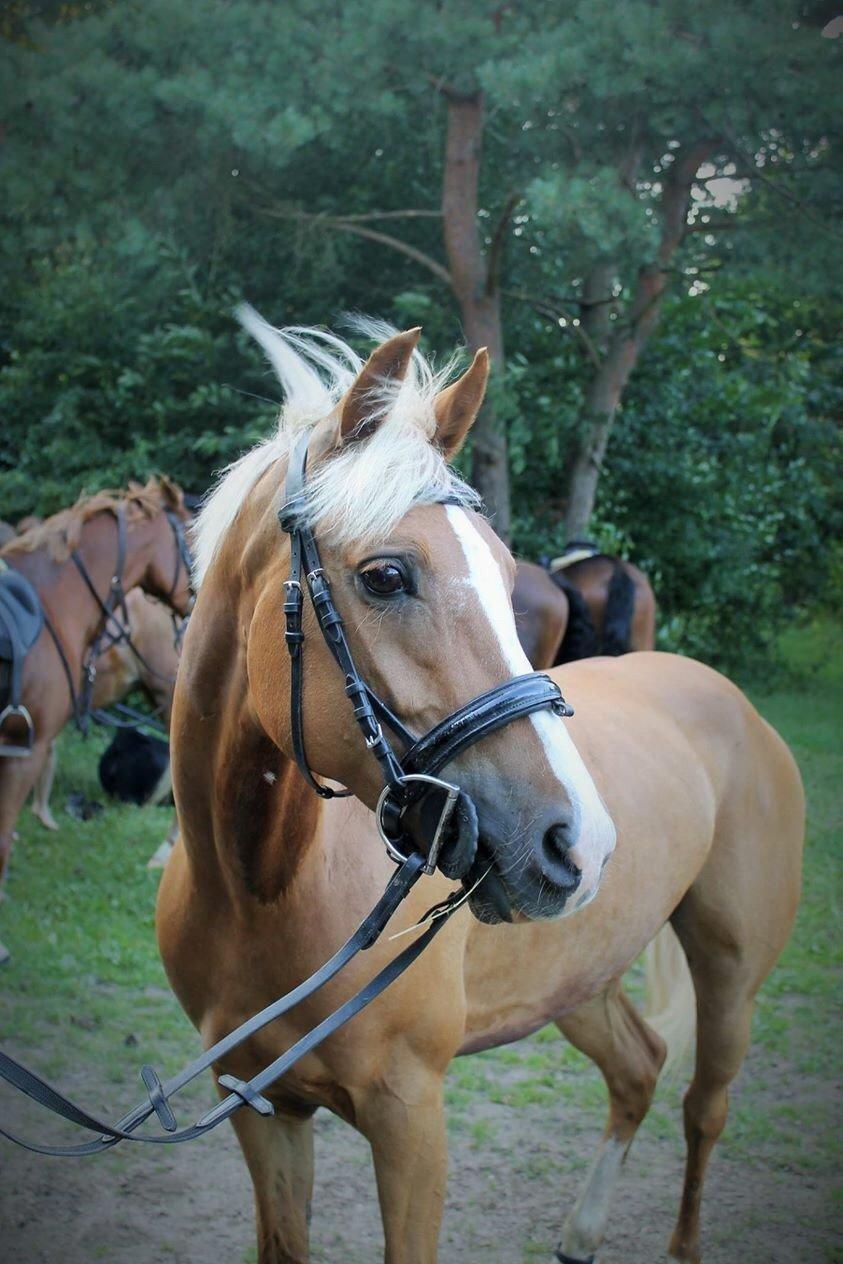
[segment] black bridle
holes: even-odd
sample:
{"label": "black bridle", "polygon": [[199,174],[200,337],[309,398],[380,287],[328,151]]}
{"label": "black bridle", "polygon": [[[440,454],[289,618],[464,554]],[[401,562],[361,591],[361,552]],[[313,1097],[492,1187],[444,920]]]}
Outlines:
{"label": "black bridle", "polygon": [[[119,714],[93,707],[92,701],[99,659],[111,648],[124,644],[149,674],[173,684],[173,678],[164,677],[149,664],[132,639],[123,581],[128,543],[128,530],[124,506],[119,502],[114,509],[117,526],[117,552],[115,564],[106,594],[101,596],[78,550],[73,548],[70,557],[85,586],[101,613],[102,619],[98,632],[89,646],[83,662],[81,689],[77,690],[70,665],[56,628],[45,610],[45,625],[58,654],[68,686],[75,724],[81,733],[86,734],[89,721],[114,728],[149,728],[165,733],[165,727],[159,720],[118,704]],[[169,604],[176,593],[183,568],[190,579],[192,560],[182,522],[173,511],[165,510],[165,516],[173,533],[175,549],[175,563],[173,580],[165,599]],[[173,610],[174,646],[179,649],[184,634],[186,619],[178,620]]]}
{"label": "black bridle", "polygon": [[[363,679],[356,666],[346,636],[343,618],[335,606],[312,528],[306,523],[304,498],[308,447],[311,431],[302,434],[291,452],[285,490],[285,502],[277,516],[291,543],[290,573],[285,585],[285,638],[291,658],[291,728],[294,759],[307,782],[322,798],[351,793],[320,785],[311,771],[305,751],[303,707],[303,630],[304,580],[324,640],[345,678],[345,690],[367,747],[379,764],[384,786],[375,811],[376,825],[391,858],[400,864],[419,843],[408,836],[405,824],[411,808],[424,836],[425,872],[432,873],[438,865],[449,878],[462,878],[473,863],[477,839],[477,819],[473,802],[458,786],[437,776],[460,752],[517,719],[545,709],[563,717],[573,714],[555,683],[543,673],[530,673],[508,680],[465,704],[418,739]],[[399,758],[384,733],[384,725],[401,741],[405,753]]]}
{"label": "black bridle", "polygon": [[[473,861],[477,839],[476,811],[465,791],[436,775],[463,750],[516,719],[547,708],[560,716],[573,714],[550,678],[533,672],[509,681],[473,699],[417,740],[358,673],[346,637],[342,617],[334,604],[312,529],[305,523],[303,498],[309,431],[301,436],[291,454],[280,523],[291,539],[290,577],[285,584],[285,637],[291,658],[291,711],[294,757],[308,784],[323,798],[352,793],[321,785],[312,774],[305,753],[303,725],[303,579],[307,586],[322,634],[342,672],[355,719],[381,770],[385,785],[376,809],[376,823],[390,855],[399,865],[374,908],[340,949],[303,983],[256,1014],[164,1083],[150,1065],[140,1071],[147,1097],[114,1126],[97,1118],[0,1050],[0,1078],[65,1120],[97,1135],[91,1141],[59,1146],[24,1141],[0,1125],[0,1134],[29,1150],[48,1155],[78,1157],[102,1153],[124,1140],[162,1145],[177,1144],[203,1136],[246,1105],[265,1116],[275,1112],[264,1091],[312,1050],[373,1001],[417,959],[467,897],[459,888],[421,918],[422,933],[362,988],[248,1082],[223,1074],[218,1081],[228,1094],[193,1125],[178,1129],[170,1098],[270,1023],[318,991],[358,954],[372,946],[421,876],[439,867],[449,877],[463,877]],[[136,1130],[154,1114],[163,1132],[142,1136]],[[382,731],[384,723],[406,748],[400,760]],[[417,809],[419,828],[410,833],[405,827],[409,809]]]}

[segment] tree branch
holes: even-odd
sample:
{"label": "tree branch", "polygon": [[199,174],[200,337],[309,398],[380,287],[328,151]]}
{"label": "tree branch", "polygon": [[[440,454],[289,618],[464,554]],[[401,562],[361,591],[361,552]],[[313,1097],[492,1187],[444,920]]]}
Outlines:
{"label": "tree branch", "polygon": [[[525,303],[558,326],[563,317],[563,313],[553,308],[549,301],[519,290],[506,289],[501,292],[506,296]],[[599,368],[602,362],[594,343],[588,334],[570,313],[564,312],[564,318],[566,323],[564,327],[569,328],[580,341],[587,356],[595,367]]]}
{"label": "tree branch", "polygon": [[386,246],[412,259],[426,268],[451,289],[453,284],[451,273],[444,265],[430,255],[409,243],[392,235],[365,226],[358,221],[357,217],[338,217],[320,213],[309,213],[298,210],[286,210],[269,207],[257,207],[258,213],[274,218],[299,220],[318,225],[337,231],[360,236]]}
{"label": "tree branch", "polygon": [[[775,194],[795,207],[804,215],[807,220],[835,239],[840,240],[843,235],[835,228],[811,212],[806,202],[779,184],[775,178],[762,169],[756,167],[744,178],[755,179],[767,187]],[[728,132],[728,139],[736,154],[745,162],[751,165],[751,158],[747,156],[733,132]],[[781,168],[782,173],[788,168]]]}
{"label": "tree branch", "polygon": [[441,209],[405,209],[401,210],[381,211],[344,215],[340,218],[346,223],[412,218],[441,218]]}
{"label": "tree branch", "polygon": [[507,200],[493,233],[492,239],[487,261],[486,293],[491,295],[498,284],[506,232],[515,209],[521,200],[521,195],[517,193],[512,193]]}
{"label": "tree branch", "polygon": [[685,236],[696,233],[704,233],[735,230],[755,226],[751,221],[740,220],[733,216],[733,220],[722,221],[715,223],[702,223],[698,221],[686,225],[684,232]]}

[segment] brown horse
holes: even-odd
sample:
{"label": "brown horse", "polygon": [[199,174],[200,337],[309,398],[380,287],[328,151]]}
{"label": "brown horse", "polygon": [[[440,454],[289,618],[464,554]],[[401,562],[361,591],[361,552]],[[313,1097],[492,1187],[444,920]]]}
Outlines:
{"label": "brown horse", "polygon": [[[266,1091],[277,1112],[269,1119],[244,1108],[234,1123],[253,1180],[260,1264],[307,1261],[315,1109],[325,1106],[359,1129],[371,1143],[389,1264],[434,1264],[447,1179],[443,1081],[451,1058],[521,1038],[552,1021],[601,1067],[610,1092],[608,1127],[587,1184],[562,1233],[563,1258],[585,1262],[599,1246],[620,1166],[652,1097],[665,1048],[622,992],[619,978],[669,918],[682,942],[697,993],[698,1033],[695,1074],[685,1104],[687,1175],[671,1256],[699,1260],[699,1206],[706,1163],[726,1118],[728,1088],[748,1049],[753,998],[787,940],[798,900],[804,805],[799,774],[787,747],[732,684],[705,666],[679,656],[646,653],[577,663],[553,673],[577,711],[569,723],[545,713],[519,719],[458,756],[448,770],[477,805],[482,861],[470,871],[470,902],[386,994]],[[510,601],[514,562],[445,463],[460,445],[482,399],[487,367],[482,352],[463,378],[444,390],[414,350],[418,330],[389,339],[362,368],[352,351],[318,333],[281,335],[251,317],[249,323],[271,355],[287,392],[277,435],[234,466],[206,507],[197,536],[201,587],[186,639],[172,716],[173,775],[181,832],[160,887],[157,919],[160,949],[174,989],[207,1045],[315,970],[367,913],[391,870],[371,814],[383,784],[352,715],[341,674],[305,605],[303,720],[308,759],[315,773],[348,785],[357,798],[323,801],[313,794],[292,760],[290,676],[282,610],[290,553],[277,519],[291,441],[312,425],[304,504],[362,676],[407,726],[421,732],[475,695],[529,669],[517,640]],[[388,932],[342,976],[217,1064],[216,1071],[248,1079],[397,954]],[[391,925],[402,932],[454,885],[438,874],[422,881]],[[562,880],[562,865],[578,875],[576,890]]]}
{"label": "brown horse", "polygon": [[512,593],[512,602],[518,639],[532,667],[537,670],[545,670],[556,665],[569,620],[570,607],[568,598],[560,586],[554,582],[546,569],[540,565],[519,559],[516,564],[515,582]]}
{"label": "brown horse", "polygon": [[16,534],[23,535],[33,530],[42,525],[43,519],[36,515],[30,514],[20,519],[16,525]]}
{"label": "brown horse", "polygon": [[[118,548],[118,511],[123,514],[126,526],[126,551],[121,581],[124,592],[139,587],[163,600],[176,612],[186,614],[191,602],[190,580],[168,513],[183,521],[189,520],[180,489],[163,477],[123,493],[102,493],[83,499],[2,548],[3,562],[26,577],[34,587],[61,646],[65,664],[46,625],[25,661],[21,698],[33,720],[35,739],[31,754],[23,758],[0,758],[0,883],[4,876],[18,814],[44,765],[52,741],[74,713],[74,695],[80,688],[86,651],[104,629],[103,607],[112,592]],[[22,737],[12,721],[5,724],[2,736],[4,744]],[[87,572],[94,591],[90,591],[71,555],[75,552]]]}
{"label": "brown horse", "polygon": [[[533,667],[541,669],[601,654],[616,655],[636,650],[652,650],[655,646],[656,600],[650,581],[639,568],[626,560],[594,552],[572,563],[547,570],[532,563],[518,560],[513,598],[519,639]],[[560,595],[555,601],[551,595],[552,589]]]}
{"label": "brown horse", "polygon": [[[168,730],[180,648],[174,629],[172,613],[166,605],[137,588],[130,591],[126,596],[127,628],[131,638],[131,646],[125,641],[111,645],[98,657],[91,705],[96,709],[107,708],[120,701],[136,686],[140,686],[155,707]],[[43,826],[54,831],[58,827],[50,808],[50,797],[56,766],[55,743],[53,741],[33,791],[32,811]]]}

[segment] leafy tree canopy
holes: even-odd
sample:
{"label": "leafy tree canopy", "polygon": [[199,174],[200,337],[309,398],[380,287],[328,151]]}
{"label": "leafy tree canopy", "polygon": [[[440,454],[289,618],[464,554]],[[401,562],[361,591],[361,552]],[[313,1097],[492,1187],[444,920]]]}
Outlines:
{"label": "leafy tree canopy", "polygon": [[[839,307],[839,192],[835,116],[840,41],[824,37],[824,6],[771,0],[701,6],[664,1],[412,5],[405,0],[336,5],[325,0],[119,0],[76,5],[19,1],[2,19],[3,202],[0,206],[0,514],[53,510],[84,488],[161,468],[198,487],[270,424],[276,388],[259,356],[232,327],[230,309],[243,294],[278,322],[332,322],[342,310],[360,309],[423,326],[430,346],[450,349],[466,316],[451,291],[441,216],[446,124],[453,101],[482,97],[484,111],[476,229],[488,276],[498,287],[504,352],[494,393],[496,424],[508,438],[516,544],[527,552],[557,549],[577,460],[602,424],[606,446],[591,529],[656,571],[670,642],[722,657],[723,603],[737,610],[751,639],[751,610],[764,607],[766,629],[792,604],[817,596],[837,523],[833,486],[835,400],[829,379]],[[626,355],[629,370],[608,404],[595,388]],[[683,163],[689,169],[670,237],[671,202]]]}

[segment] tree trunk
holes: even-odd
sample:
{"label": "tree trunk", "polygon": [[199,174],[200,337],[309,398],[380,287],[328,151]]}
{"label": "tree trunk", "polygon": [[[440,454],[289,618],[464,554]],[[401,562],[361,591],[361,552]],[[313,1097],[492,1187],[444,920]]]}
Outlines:
{"label": "tree trunk", "polygon": [[665,180],[661,207],[662,231],[655,262],[640,269],[628,319],[618,322],[607,344],[606,353],[586,392],[584,426],[569,480],[565,524],[566,539],[581,538],[586,531],[593,508],[612,425],[625,388],[657,321],[667,283],[669,266],[683,238],[693,181],[699,168],[717,149],[718,140],[711,138],[699,141],[678,155]]}
{"label": "tree trunk", "polygon": [[[504,354],[500,294],[496,261],[489,262],[483,252],[477,224],[478,185],[484,117],[482,93],[461,96],[446,89],[448,108],[442,203],[444,242],[453,291],[459,306],[466,341],[471,351],[487,346],[493,366],[502,367]],[[472,479],[483,500],[499,535],[508,540],[510,524],[510,492],[506,434],[495,416],[492,400],[486,401],[473,428]]]}

